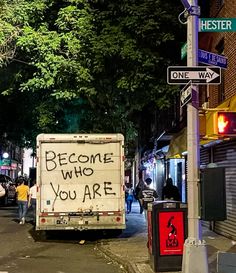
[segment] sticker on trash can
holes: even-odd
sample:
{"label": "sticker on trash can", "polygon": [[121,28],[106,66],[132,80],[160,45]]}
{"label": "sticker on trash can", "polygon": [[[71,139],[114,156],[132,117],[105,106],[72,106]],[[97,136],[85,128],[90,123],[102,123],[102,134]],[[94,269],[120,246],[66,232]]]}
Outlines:
{"label": "sticker on trash can", "polygon": [[180,212],[159,212],[159,239],[160,255],[182,255],[183,253],[184,237],[184,216],[182,211],[178,211]]}

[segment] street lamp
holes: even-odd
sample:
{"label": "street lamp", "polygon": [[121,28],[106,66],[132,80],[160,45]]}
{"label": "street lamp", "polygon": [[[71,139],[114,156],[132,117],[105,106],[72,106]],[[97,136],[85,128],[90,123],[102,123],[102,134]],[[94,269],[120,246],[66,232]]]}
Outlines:
{"label": "street lamp", "polygon": [[9,154],[6,152],[5,151],[2,155],[3,158],[5,159],[9,158]]}

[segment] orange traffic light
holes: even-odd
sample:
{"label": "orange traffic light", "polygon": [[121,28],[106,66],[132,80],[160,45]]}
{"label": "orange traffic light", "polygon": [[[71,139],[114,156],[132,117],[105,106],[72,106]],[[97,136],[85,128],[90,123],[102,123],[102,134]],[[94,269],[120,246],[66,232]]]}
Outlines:
{"label": "orange traffic light", "polygon": [[236,135],[236,112],[223,112],[219,111],[217,114],[217,128],[218,132],[216,132],[220,135]]}
{"label": "orange traffic light", "polygon": [[226,114],[221,114],[223,113],[219,114],[218,112],[218,133],[224,133],[227,129],[227,127],[229,123],[229,121],[225,115]]}

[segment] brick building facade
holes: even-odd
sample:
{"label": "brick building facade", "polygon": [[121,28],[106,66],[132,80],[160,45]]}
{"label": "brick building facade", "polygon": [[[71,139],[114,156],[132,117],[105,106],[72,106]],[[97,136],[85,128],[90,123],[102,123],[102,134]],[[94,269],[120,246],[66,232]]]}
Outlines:
{"label": "brick building facade", "polygon": [[[222,83],[218,86],[212,85],[208,87],[201,87],[200,90],[203,94],[200,94],[200,104],[208,100],[210,108],[214,108],[216,107],[225,100],[230,98],[236,94],[236,79],[235,75],[236,61],[236,48],[235,44],[236,36],[236,32],[214,32],[210,33],[199,33],[199,48],[207,51],[226,56],[228,59],[228,68],[222,71]],[[232,18],[236,17],[236,0],[223,0],[210,0],[210,8],[209,17],[220,18]]]}
{"label": "brick building facade", "polygon": [[[224,106],[230,110],[228,111],[236,111],[236,32],[213,32],[205,33],[199,33],[199,48],[216,54],[223,55],[228,58],[228,65],[226,69],[222,69],[221,85],[200,86],[199,92],[200,106],[206,101],[209,108],[220,108]],[[224,167],[225,169],[226,206],[227,214],[227,219],[224,221],[212,221],[211,226],[215,231],[230,238],[235,239],[236,200],[236,140],[234,136],[232,136],[225,138],[219,138],[208,142],[208,145],[201,145],[201,164],[206,166],[210,163],[214,163],[219,167]],[[217,18],[236,18],[236,0],[211,0],[208,17]]]}

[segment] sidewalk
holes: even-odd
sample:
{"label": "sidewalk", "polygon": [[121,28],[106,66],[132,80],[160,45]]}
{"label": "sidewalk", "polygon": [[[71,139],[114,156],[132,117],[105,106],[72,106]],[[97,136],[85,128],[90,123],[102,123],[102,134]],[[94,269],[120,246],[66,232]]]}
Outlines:
{"label": "sidewalk", "polygon": [[[143,215],[139,215],[139,206],[137,202],[135,202],[132,207],[132,213],[127,214],[127,228],[119,238],[112,239],[108,241],[107,240],[98,244],[98,248],[107,256],[121,264],[129,273],[154,273],[149,263],[149,258],[147,246],[147,234],[146,223]],[[209,273],[217,273],[217,252],[219,251],[232,252],[236,253],[236,247],[232,241],[211,231],[203,229],[203,238],[207,244],[207,249],[209,269]]]}

